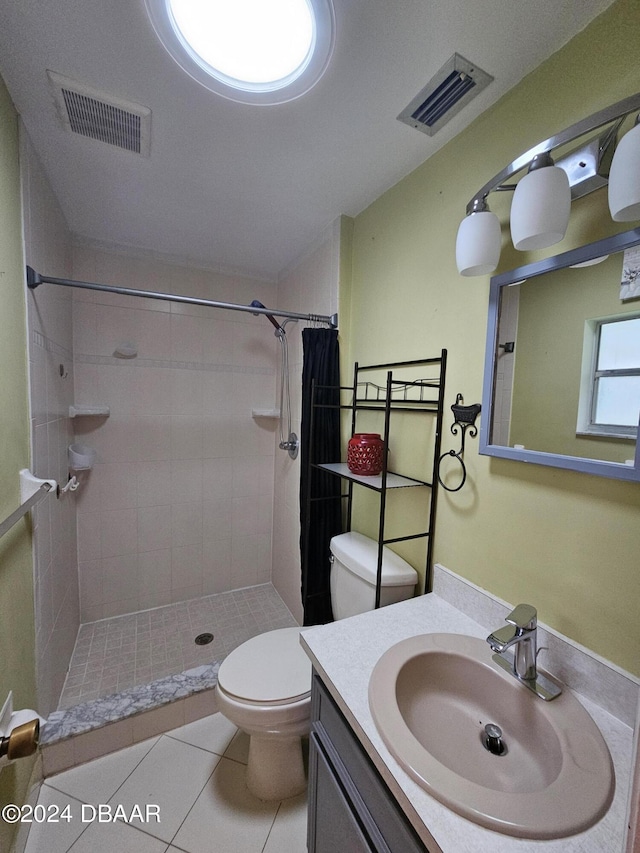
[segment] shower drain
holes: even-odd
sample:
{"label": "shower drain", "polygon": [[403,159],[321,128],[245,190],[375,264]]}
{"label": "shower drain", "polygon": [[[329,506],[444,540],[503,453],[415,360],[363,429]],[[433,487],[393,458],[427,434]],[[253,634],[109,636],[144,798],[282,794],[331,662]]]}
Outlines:
{"label": "shower drain", "polygon": [[200,634],[195,637],[195,644],[200,645],[206,645],[212,642],[214,638],[213,633],[205,632]]}

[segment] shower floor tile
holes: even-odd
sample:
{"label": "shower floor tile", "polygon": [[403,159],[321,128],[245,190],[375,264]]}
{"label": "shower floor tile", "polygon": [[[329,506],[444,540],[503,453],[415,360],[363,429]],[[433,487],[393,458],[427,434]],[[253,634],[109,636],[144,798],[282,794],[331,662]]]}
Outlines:
{"label": "shower floor tile", "polygon": [[[265,631],[297,625],[296,621],[272,585],[263,585],[217,594],[141,612],[115,617],[81,625],[58,709],[63,710],[79,703],[106,696],[202,665],[220,661],[231,651],[246,640]],[[202,633],[211,633],[215,637],[211,643],[201,646],[195,644],[195,637]]]}

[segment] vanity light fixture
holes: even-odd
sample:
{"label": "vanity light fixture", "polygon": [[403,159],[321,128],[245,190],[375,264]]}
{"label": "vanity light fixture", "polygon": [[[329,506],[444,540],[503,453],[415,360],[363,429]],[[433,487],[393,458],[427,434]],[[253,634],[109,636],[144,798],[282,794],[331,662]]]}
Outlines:
{"label": "vanity light fixture", "polygon": [[456,254],[459,272],[464,276],[474,276],[488,274],[495,269],[499,260],[501,249],[501,229],[500,222],[496,214],[490,211],[485,199],[475,200],[469,216],[462,221],[457,235]]}
{"label": "vanity light fixture", "polygon": [[[627,117],[640,111],[639,92],[580,121],[523,153],[496,175],[477,192],[467,205],[467,215],[460,225],[456,243],[456,260],[459,273],[464,276],[486,275],[494,271],[498,265],[500,252],[500,221],[488,210],[487,197],[493,191],[515,191],[510,216],[511,235],[515,248],[522,251],[545,248],[563,240],[569,220],[571,200],[582,196],[608,183],[610,211],[614,221],[631,221],[640,218],[640,114],[634,128],[623,136],[620,143],[616,145],[618,131]],[[608,128],[604,135],[581,143],[579,148],[553,163],[552,152],[602,128]],[[526,169],[528,173],[516,183],[506,182]]]}
{"label": "vanity light fixture", "polygon": [[563,169],[555,165],[549,153],[534,156],[527,174],[518,183],[515,190],[510,213],[511,234],[514,247],[518,250],[524,251],[545,248],[559,242],[564,238],[569,220],[571,204],[571,190],[567,174]]}
{"label": "vanity light fixture", "polygon": [[625,135],[618,146],[611,168],[609,178],[609,204],[611,215],[614,221],[632,221],[640,218],[640,116],[637,117],[635,127]]}

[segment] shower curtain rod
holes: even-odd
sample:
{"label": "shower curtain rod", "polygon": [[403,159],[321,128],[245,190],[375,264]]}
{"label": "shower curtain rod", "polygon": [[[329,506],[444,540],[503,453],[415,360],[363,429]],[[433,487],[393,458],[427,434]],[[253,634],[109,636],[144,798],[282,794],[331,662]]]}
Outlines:
{"label": "shower curtain rod", "polygon": [[222,302],[167,293],[142,290],[109,285],[44,276],[27,266],[26,270],[28,287],[33,290],[41,284],[49,284],[81,288],[174,302],[185,303],[254,314],[262,314],[297,320],[305,320],[309,322],[323,323],[332,328],[338,328],[338,317],[337,313],[330,315],[306,314],[288,311]]}

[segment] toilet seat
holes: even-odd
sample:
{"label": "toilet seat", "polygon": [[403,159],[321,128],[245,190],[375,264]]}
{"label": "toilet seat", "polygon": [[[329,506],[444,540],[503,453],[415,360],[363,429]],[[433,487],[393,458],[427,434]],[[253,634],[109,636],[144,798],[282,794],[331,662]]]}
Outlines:
{"label": "toilet seat", "polygon": [[311,662],[301,647],[299,640],[300,628],[294,627],[266,632],[250,639],[230,653],[221,664],[218,675],[218,685],[225,693],[243,703],[270,706],[286,705],[306,699],[310,695],[312,671]]}

